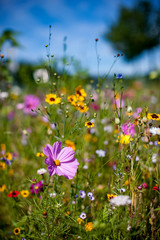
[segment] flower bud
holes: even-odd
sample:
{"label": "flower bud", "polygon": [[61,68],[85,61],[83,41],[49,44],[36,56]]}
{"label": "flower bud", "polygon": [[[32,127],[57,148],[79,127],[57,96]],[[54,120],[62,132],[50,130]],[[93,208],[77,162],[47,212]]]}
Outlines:
{"label": "flower bud", "polygon": [[127,107],[127,112],[130,113],[132,112],[132,107],[130,106]]}
{"label": "flower bud", "polygon": [[120,123],[120,119],[119,118],[115,118],[115,124],[119,125]]}
{"label": "flower bud", "polygon": [[145,123],[148,121],[147,117],[143,117],[142,121]]}

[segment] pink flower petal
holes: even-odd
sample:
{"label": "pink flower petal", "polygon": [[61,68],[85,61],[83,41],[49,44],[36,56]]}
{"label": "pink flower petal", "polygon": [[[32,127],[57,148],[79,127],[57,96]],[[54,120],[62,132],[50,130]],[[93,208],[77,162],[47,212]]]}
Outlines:
{"label": "pink flower petal", "polygon": [[70,163],[63,163],[58,167],[66,178],[68,179],[72,179],[75,175],[76,174],[79,163],[78,162],[76,158],[74,161],[69,164]]}
{"label": "pink flower petal", "polygon": [[53,157],[54,160],[59,159],[57,157],[58,155],[61,151],[61,145],[62,143],[57,141],[57,143],[56,141],[53,145],[53,147],[52,151]]}
{"label": "pink flower petal", "polygon": [[48,166],[49,176],[51,176],[55,174],[56,170],[54,166],[53,165],[49,165],[51,166]]}
{"label": "pink flower petal", "polygon": [[59,166],[55,169],[56,174],[59,176],[64,175],[64,174],[61,170]]}
{"label": "pink flower petal", "polygon": [[53,150],[50,144],[47,144],[45,148],[43,149],[43,153],[47,156],[51,158],[53,158]]}
{"label": "pink flower petal", "polygon": [[59,159],[61,163],[66,162],[72,161],[74,158],[75,153],[73,149],[70,147],[66,147],[64,148],[63,148],[59,154],[58,153],[57,159]]}

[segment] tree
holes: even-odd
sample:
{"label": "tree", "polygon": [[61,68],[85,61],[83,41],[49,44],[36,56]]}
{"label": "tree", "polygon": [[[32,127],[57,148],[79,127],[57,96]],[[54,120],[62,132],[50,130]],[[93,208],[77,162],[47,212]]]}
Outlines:
{"label": "tree", "polygon": [[119,18],[117,22],[111,26],[109,32],[105,34],[105,38],[110,41],[115,49],[120,51],[124,53],[126,60],[131,60],[142,53],[143,50],[149,50],[158,45],[160,37],[160,30],[159,26],[160,20],[160,16],[159,18],[160,11],[155,9],[153,5],[150,1],[145,0],[141,0],[131,9],[124,7],[121,8]]}
{"label": "tree", "polygon": [[20,45],[16,39],[16,38],[18,34],[18,32],[11,30],[5,30],[0,37],[0,49],[2,49],[2,47],[4,44],[5,43],[8,41],[10,42],[11,46],[16,47],[20,47]]}

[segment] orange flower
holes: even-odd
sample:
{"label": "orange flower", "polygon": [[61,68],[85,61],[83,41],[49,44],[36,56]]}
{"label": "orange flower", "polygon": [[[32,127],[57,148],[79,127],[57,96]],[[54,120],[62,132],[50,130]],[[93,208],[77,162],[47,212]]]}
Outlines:
{"label": "orange flower", "polygon": [[85,227],[86,231],[92,231],[93,227],[93,223],[91,222],[87,222],[89,223],[85,224]]}
{"label": "orange flower", "polygon": [[70,141],[71,140],[67,140],[66,139],[65,144],[67,147],[73,147],[71,148],[75,151],[76,148],[74,142]]}

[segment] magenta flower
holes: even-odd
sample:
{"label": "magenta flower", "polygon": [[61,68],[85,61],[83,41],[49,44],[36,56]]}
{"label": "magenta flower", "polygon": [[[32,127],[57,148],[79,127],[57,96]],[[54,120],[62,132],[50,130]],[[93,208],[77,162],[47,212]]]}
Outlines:
{"label": "magenta flower", "polygon": [[33,111],[31,110],[36,110],[38,106],[40,103],[40,99],[37,97],[33,95],[26,95],[25,97],[23,110],[25,114],[29,114],[33,115],[37,114]]}
{"label": "magenta flower", "polygon": [[43,185],[42,181],[37,182],[39,183],[35,183],[31,185],[30,190],[32,194],[37,194],[42,191],[43,187]]}
{"label": "magenta flower", "polygon": [[63,175],[64,177],[68,179],[72,179],[75,175],[76,174],[79,163],[78,163],[77,159],[74,158],[75,153],[73,149],[70,147],[66,147],[61,150],[61,142],[56,142],[53,144],[53,148],[51,145],[47,144],[45,148],[44,147],[43,152],[47,157],[45,160],[45,162],[48,166],[49,176],[51,176],[55,174],[55,173],[59,176]]}
{"label": "magenta flower", "polygon": [[129,136],[133,137],[135,133],[135,125],[133,124],[128,123],[124,123],[123,125],[122,123],[122,130],[124,135],[131,135]]}
{"label": "magenta flower", "polygon": [[147,183],[143,183],[142,186],[144,189],[148,188],[148,187]]}

